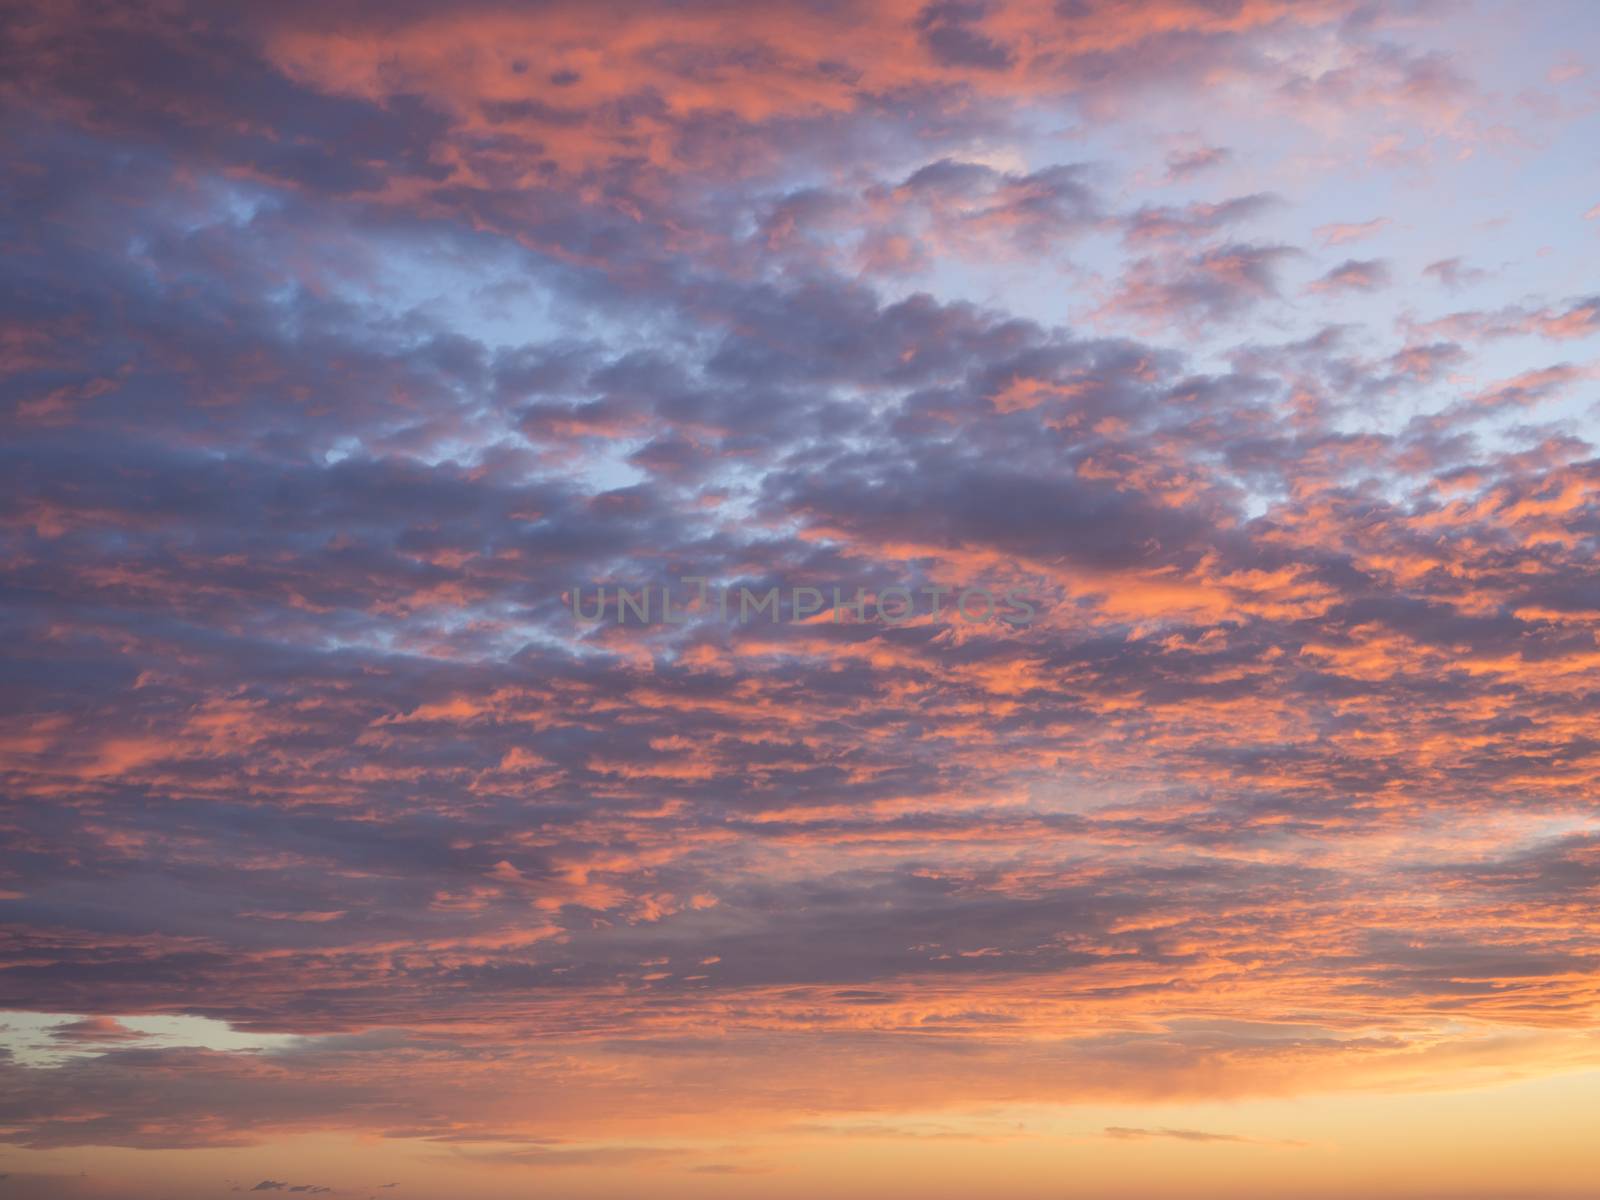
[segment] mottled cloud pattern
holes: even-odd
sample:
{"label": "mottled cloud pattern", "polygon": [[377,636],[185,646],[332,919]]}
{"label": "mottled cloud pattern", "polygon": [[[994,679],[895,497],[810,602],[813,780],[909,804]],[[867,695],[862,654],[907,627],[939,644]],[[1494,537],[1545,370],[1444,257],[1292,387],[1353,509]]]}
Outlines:
{"label": "mottled cloud pattern", "polygon": [[[3,853],[0,857],[0,1134],[18,1195],[522,1195],[549,1170],[587,1195],[885,1195],[873,1173],[918,1147],[1016,1171],[949,1194],[1044,1195],[1046,1146],[1122,1181],[1094,1195],[1178,1195],[1195,1162],[1240,1163],[1231,1195],[1467,1194],[1484,1182],[1354,1184],[1327,1128],[1248,1117],[1250,1104],[1575,1086],[1600,1071],[1600,481],[1594,156],[1600,85],[1581,55],[1600,27],[1588,9],[1352,2],[608,3],[39,3],[0,17],[4,281],[0,294]],[[1026,625],[920,612],[912,620],[728,620],[701,604],[679,624],[575,620],[573,587],[684,587],[686,576],[752,589],[1021,589],[1038,607]],[[1571,1150],[1498,1194],[1574,1196],[1596,1159]],[[812,1142],[857,1165],[822,1176]]]}

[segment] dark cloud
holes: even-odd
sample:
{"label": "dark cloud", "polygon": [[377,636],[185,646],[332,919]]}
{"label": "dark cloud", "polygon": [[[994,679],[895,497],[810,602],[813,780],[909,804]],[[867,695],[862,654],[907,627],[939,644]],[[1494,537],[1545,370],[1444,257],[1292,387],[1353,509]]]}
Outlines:
{"label": "dark cloud", "polygon": [[964,0],[940,0],[923,9],[918,15],[916,23],[926,47],[936,62],[949,67],[1001,70],[1012,65],[1013,55],[1006,46],[984,34],[978,24],[987,12],[988,5]]}

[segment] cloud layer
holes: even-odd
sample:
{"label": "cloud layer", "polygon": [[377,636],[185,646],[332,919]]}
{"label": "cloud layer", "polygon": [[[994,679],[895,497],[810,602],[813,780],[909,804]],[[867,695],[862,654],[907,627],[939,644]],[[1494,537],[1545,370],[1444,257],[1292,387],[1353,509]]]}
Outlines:
{"label": "cloud layer", "polygon": [[[329,1130],[461,1147],[486,1178],[540,1166],[762,1175],[763,1163],[660,1141],[944,1107],[1131,1105],[1085,1137],[1258,1153],[1302,1138],[1188,1126],[1159,1105],[1341,1092],[1453,1089],[1597,1068],[1600,462],[1592,442],[1597,312],[1583,181],[1557,176],[1515,222],[1503,195],[1455,216],[1446,192],[1541,161],[1592,131],[1597,96],[1586,72],[1492,53],[1504,11],[1344,4],[516,5],[463,4],[29,6],[0,33],[7,125],[0,335],[4,663],[0,1009],[60,1016],[0,1060],[0,1133],[29,1150],[229,1148]],[[939,618],[738,622],[701,607],[682,625],[575,621],[571,588],[682,586],[685,576],[752,588],[1023,588],[1039,605],[1028,625]],[[184,1014],[275,1038],[269,1051],[148,1041],[134,1018]],[[282,1165],[238,1190],[323,1192]]]}

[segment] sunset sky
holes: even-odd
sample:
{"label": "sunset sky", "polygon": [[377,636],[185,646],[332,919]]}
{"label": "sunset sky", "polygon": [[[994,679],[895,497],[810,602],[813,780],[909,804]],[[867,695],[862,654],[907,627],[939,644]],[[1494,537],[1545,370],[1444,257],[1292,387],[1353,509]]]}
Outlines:
{"label": "sunset sky", "polygon": [[[241,1193],[405,1200],[1580,1200],[1600,1191],[1600,4],[1318,0],[549,0],[12,1],[0,11],[0,1200],[203,1200]],[[679,624],[619,620],[617,586],[694,597],[688,578],[780,597],[778,621],[694,605]],[[969,619],[953,606],[963,588],[1029,596],[1033,620]],[[943,609],[886,620],[874,606],[892,588],[944,590]],[[794,612],[794,589],[837,587],[864,612]],[[604,586],[613,602],[597,621],[573,614]]]}

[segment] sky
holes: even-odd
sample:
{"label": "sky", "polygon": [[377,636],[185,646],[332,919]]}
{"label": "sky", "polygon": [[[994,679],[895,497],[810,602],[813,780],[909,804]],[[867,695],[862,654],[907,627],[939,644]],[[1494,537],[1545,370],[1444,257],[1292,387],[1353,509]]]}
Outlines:
{"label": "sky", "polygon": [[[1579,1199],[1600,1175],[1600,451],[1600,5],[1346,0],[728,0],[37,2],[0,5],[0,1199],[193,1200],[244,1193],[428,1200],[912,1200]],[[642,621],[618,590],[677,607]]]}

